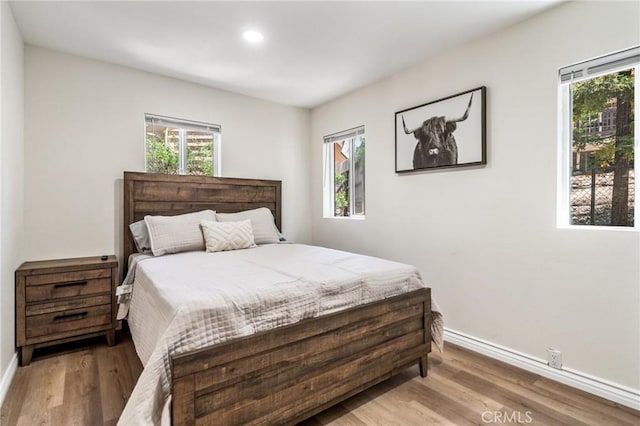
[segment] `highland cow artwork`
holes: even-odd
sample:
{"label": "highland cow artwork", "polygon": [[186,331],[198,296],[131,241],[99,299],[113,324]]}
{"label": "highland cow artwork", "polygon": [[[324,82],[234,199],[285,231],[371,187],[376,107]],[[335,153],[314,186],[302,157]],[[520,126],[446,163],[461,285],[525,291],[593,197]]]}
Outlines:
{"label": "highland cow artwork", "polygon": [[428,169],[486,164],[486,86],[397,112],[395,116],[396,172],[400,173]]}

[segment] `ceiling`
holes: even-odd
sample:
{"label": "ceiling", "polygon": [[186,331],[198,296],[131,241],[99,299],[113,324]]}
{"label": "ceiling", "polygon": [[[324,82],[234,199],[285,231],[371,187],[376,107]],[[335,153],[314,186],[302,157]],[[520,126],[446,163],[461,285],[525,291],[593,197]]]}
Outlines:
{"label": "ceiling", "polygon": [[[385,2],[287,1],[283,2],[141,1],[118,2],[114,1],[12,1],[11,6],[25,43],[135,68],[272,101],[302,107],[313,107],[420,62],[446,49],[514,24],[557,4],[558,0],[530,1],[441,1]],[[242,32],[248,29],[255,29],[264,33],[265,41],[253,46],[242,39]]]}

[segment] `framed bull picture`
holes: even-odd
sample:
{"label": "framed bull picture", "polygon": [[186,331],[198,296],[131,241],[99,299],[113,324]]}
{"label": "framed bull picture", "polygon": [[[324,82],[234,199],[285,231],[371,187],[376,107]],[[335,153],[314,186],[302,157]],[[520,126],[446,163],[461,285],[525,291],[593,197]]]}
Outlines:
{"label": "framed bull picture", "polygon": [[457,167],[486,164],[486,87],[482,86],[478,88],[397,112],[395,114],[395,165],[397,173],[411,172],[419,170],[452,167]]}

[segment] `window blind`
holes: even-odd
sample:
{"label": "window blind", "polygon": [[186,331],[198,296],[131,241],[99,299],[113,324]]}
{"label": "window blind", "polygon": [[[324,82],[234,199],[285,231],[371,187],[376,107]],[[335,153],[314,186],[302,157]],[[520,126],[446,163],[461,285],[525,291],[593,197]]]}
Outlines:
{"label": "window blind", "polygon": [[149,114],[145,114],[145,122],[164,127],[169,127],[195,131],[203,131],[215,133],[220,133],[222,128],[218,125],[194,121],[177,119],[169,117],[155,115]]}
{"label": "window blind", "polygon": [[347,139],[354,138],[361,135],[364,135],[364,126],[361,126],[354,128],[332,134],[324,137],[324,143],[331,143],[341,141]]}
{"label": "window blind", "polygon": [[591,78],[601,74],[608,73],[632,67],[636,65],[640,64],[640,46],[636,46],[631,48],[568,66],[559,69],[559,73],[560,83],[568,83]]}

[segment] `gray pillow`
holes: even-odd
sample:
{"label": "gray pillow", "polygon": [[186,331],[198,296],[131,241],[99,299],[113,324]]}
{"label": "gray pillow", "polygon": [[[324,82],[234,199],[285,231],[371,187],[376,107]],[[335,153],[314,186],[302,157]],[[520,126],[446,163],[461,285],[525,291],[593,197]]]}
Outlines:
{"label": "gray pillow", "polygon": [[253,230],[254,239],[256,244],[261,244],[280,243],[280,235],[276,226],[273,215],[268,208],[263,207],[256,209],[243,211],[236,213],[216,213],[217,220],[220,222],[235,222],[250,219]]}
{"label": "gray pillow", "polygon": [[129,225],[130,230],[138,253],[153,255],[150,242],[148,229],[146,224],[144,220],[140,220]]}

